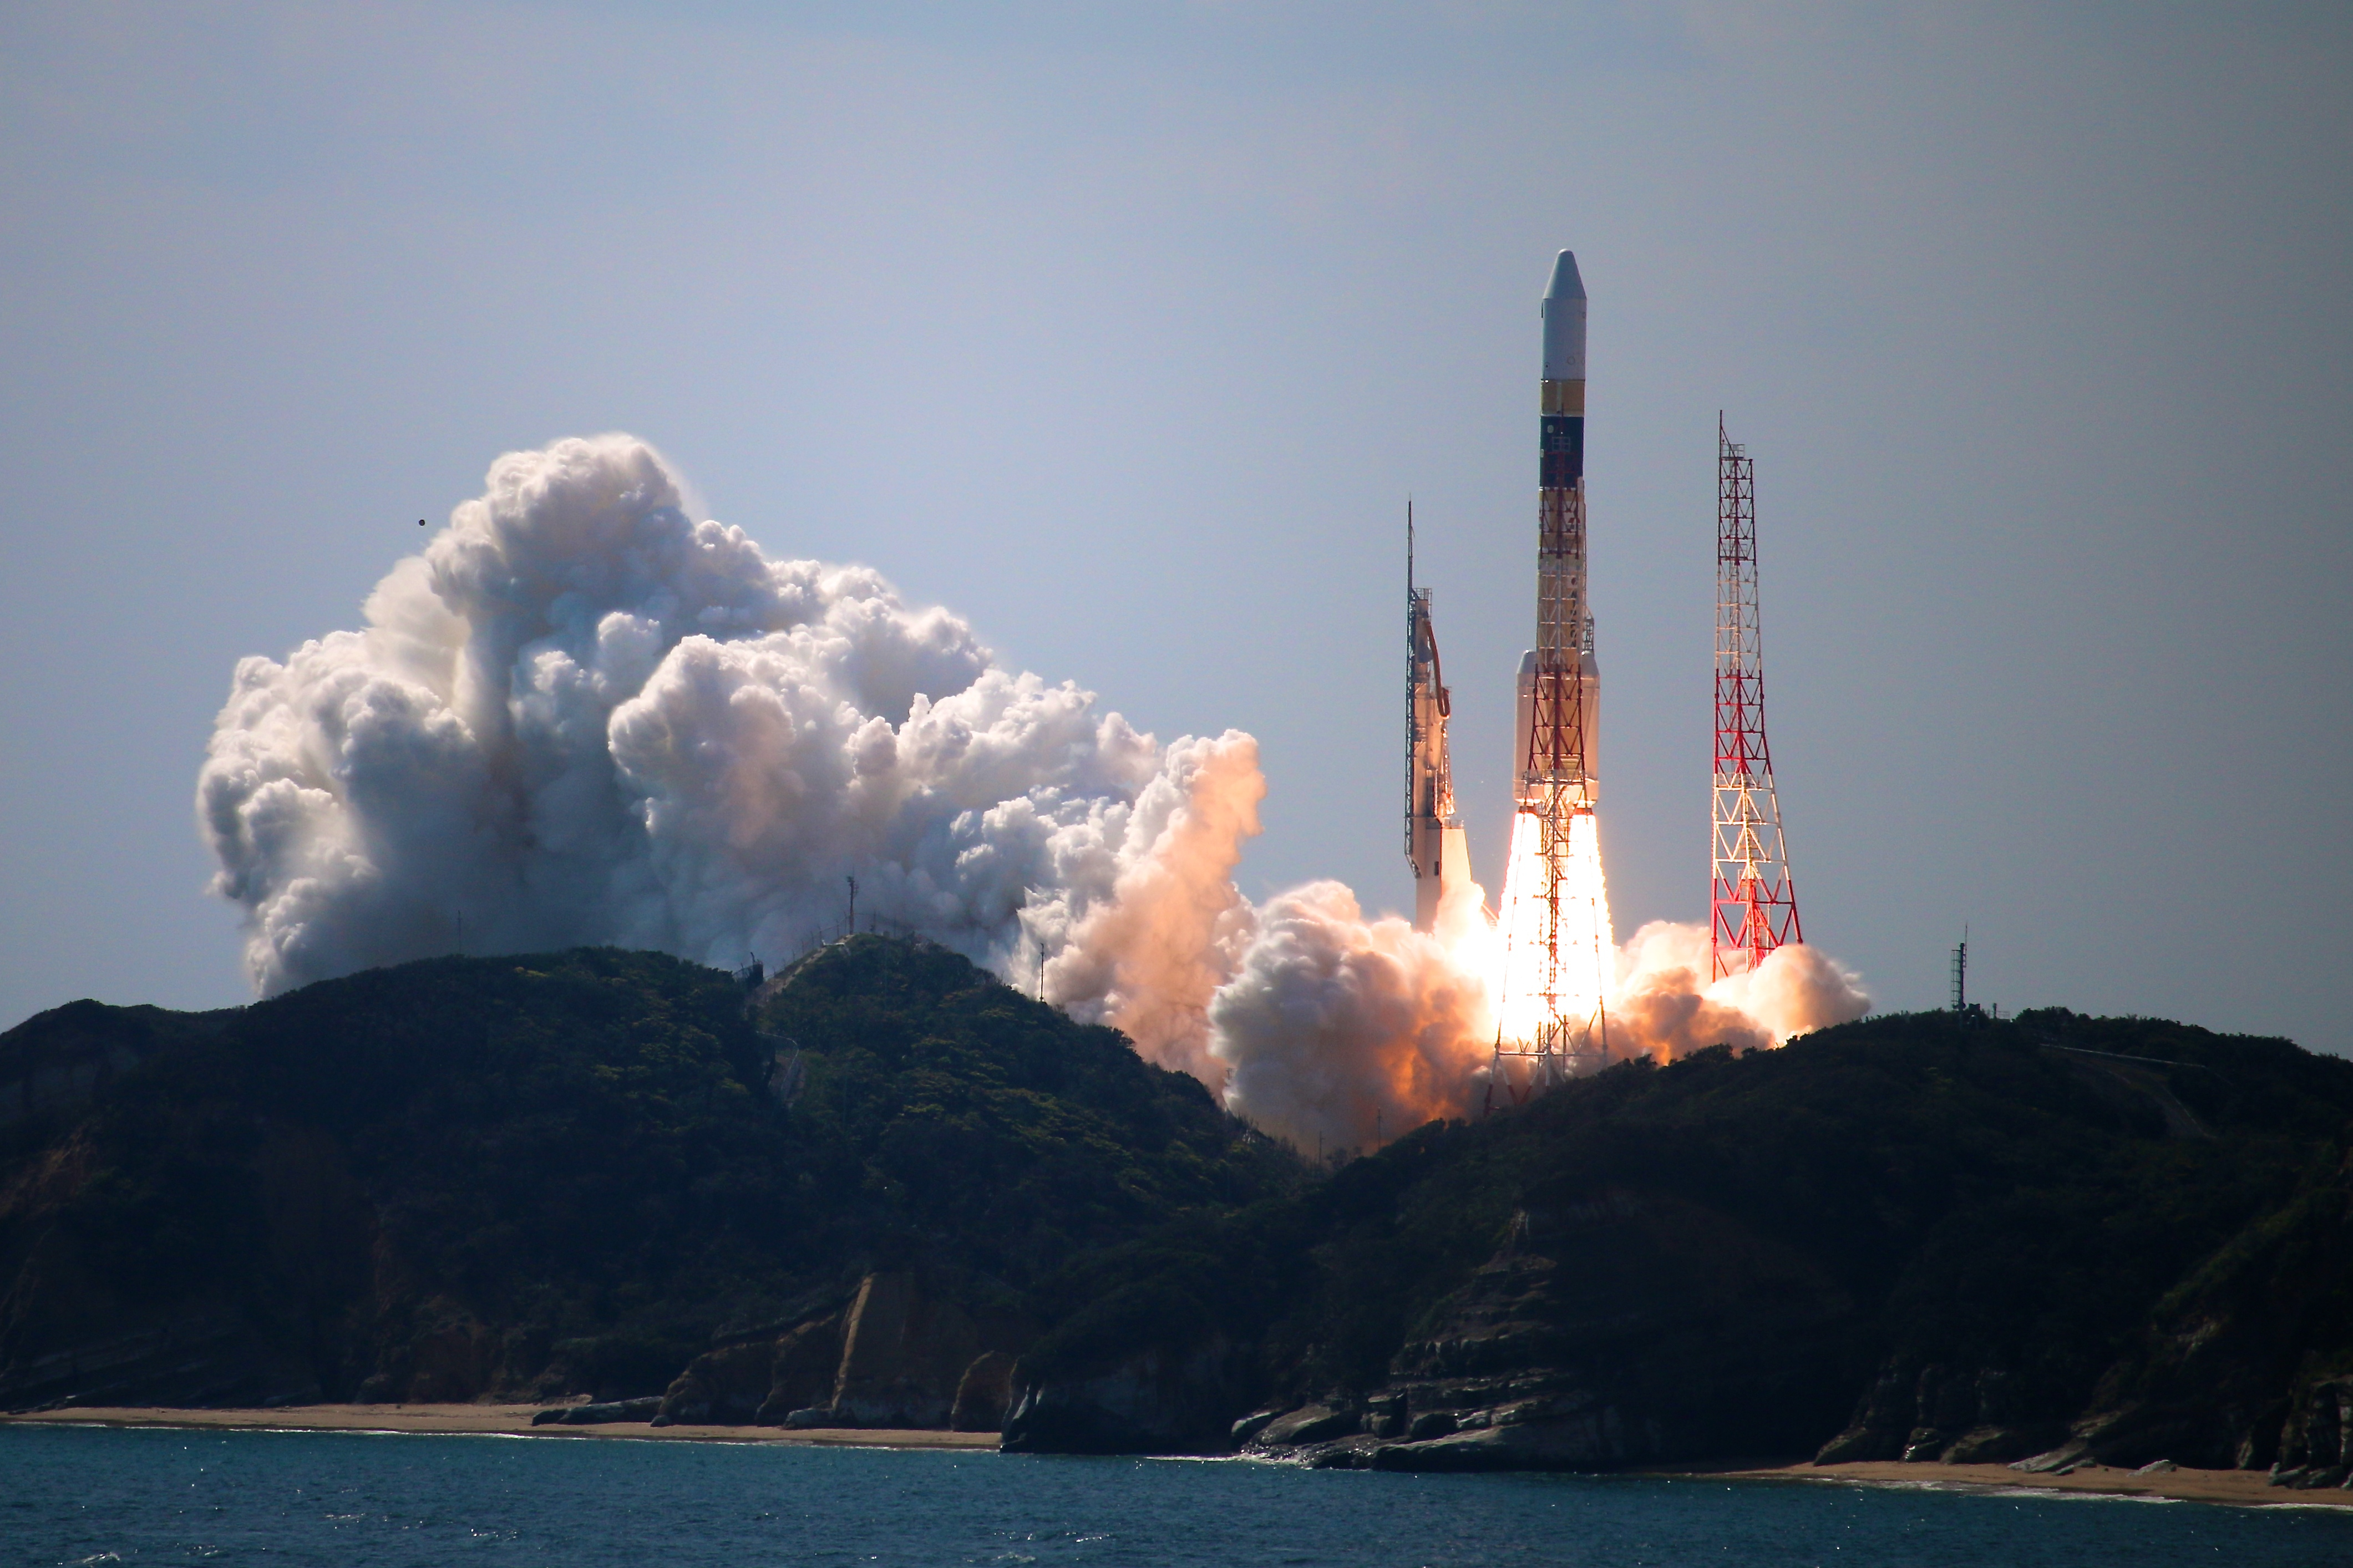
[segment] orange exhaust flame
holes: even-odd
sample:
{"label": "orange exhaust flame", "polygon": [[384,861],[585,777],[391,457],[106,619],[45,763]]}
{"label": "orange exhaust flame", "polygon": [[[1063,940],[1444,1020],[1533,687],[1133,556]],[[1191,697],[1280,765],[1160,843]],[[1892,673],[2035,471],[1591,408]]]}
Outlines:
{"label": "orange exhaust flame", "polygon": [[1540,848],[1541,823],[1535,814],[1515,814],[1504,889],[1487,973],[1503,1044],[1530,1048],[1565,1025],[1571,1037],[1581,1036],[1602,1018],[1616,979],[1616,955],[1595,817],[1588,813],[1574,817],[1559,900],[1560,919],[1556,942],[1546,943],[1546,865]]}

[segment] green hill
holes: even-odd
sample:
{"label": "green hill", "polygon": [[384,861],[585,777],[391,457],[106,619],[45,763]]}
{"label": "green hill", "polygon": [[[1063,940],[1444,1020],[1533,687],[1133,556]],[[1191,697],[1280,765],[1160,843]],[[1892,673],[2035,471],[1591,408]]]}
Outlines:
{"label": "green hill", "polygon": [[848,1300],[870,1272],[919,1270],[933,1295],[1016,1317],[1040,1271],[1185,1214],[1261,1197],[1298,1179],[1296,1162],[1220,1112],[1196,1081],[1145,1064],[1113,1030],[1082,1027],[927,944],[861,936],[816,955],[753,1008],[728,975],[657,955],[591,950],[520,959],[441,959],[327,982],[233,1013],[195,1018],[80,1002],[0,1036],[0,1085],[26,1089],[0,1137],[0,1403],[232,1403],[349,1397],[421,1400],[658,1394],[698,1352]]}
{"label": "green hill", "polygon": [[1059,1294],[1080,1303],[1027,1357],[1007,1443],[1029,1448],[1223,1447],[1236,1417],[1258,1447],[1324,1462],[1404,1468],[1619,1465],[1757,1456],[2013,1460],[2035,1454],[2226,1465],[2342,1452],[2333,1428],[2306,1434],[2353,1364],[2346,1161],[2353,1141],[2353,1063],[2163,1023],[2048,1013],[2005,1023],[1943,1014],[1871,1019],[1743,1058],[1711,1050],[1666,1068],[1626,1065],[1477,1125],[1429,1126],[1306,1193],[1183,1226],[1075,1263]]}
{"label": "green hill", "polygon": [[248,1008],[200,1016],[74,1003],[0,1035],[0,1405],[596,1398],[565,1417],[999,1427],[1017,1450],[1261,1451],[1372,1468],[1586,1468],[1780,1456],[2280,1465],[2301,1484],[2340,1482],[2353,1448],[2353,1063],[2158,1021],[2034,1013],[2009,1022],[1944,1014],[1867,1019],[1767,1052],[1619,1067],[1476,1123],[1428,1126],[1336,1171],[1315,1170],[1221,1112],[1203,1089],[928,944],[859,936],[758,988],[668,957],[607,951],[427,962],[319,984]]}

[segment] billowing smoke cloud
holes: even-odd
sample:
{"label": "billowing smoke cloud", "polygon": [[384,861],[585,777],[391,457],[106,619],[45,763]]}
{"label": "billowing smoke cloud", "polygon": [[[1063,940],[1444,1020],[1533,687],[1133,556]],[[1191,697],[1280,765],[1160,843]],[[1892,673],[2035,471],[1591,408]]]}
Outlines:
{"label": "billowing smoke cloud", "polygon": [[[871,571],[770,558],[741,530],[688,518],[678,478],[647,444],[617,434],[504,456],[422,553],[398,563],[366,602],[365,626],[240,664],[198,780],[199,819],[220,867],[214,887],[246,912],[246,967],[261,993],[419,955],[615,942],[721,963],[797,953],[842,920],[851,875],[860,919],[929,935],[1026,984],[1042,957],[1049,1000],[1124,1030],[1145,1056],[1198,1076],[1238,1112],[1301,1146],[1359,1147],[1432,1118],[1476,1110],[1493,1042],[1493,939],[1476,887],[1458,890],[1427,935],[1393,918],[1366,920],[1347,888],[1320,881],[1252,908],[1231,878],[1264,793],[1254,739],[1236,731],[1160,745],[1078,688],[1003,669],[954,614],[907,605]],[[1704,929],[1652,924],[1621,951],[1611,1044],[1665,1058],[1716,1043],[1767,1045],[1863,1010],[1853,979],[1809,949],[1783,949],[1752,974],[1704,985]]]}
{"label": "billowing smoke cloud", "polygon": [[1360,1147],[1435,1118],[1463,1115],[1474,1108],[1491,1053],[1493,1011],[1486,973],[1475,957],[1489,941],[1477,885],[1457,889],[1440,911],[1435,933],[1419,933],[1398,917],[1366,921],[1354,893],[1338,882],[1320,881],[1278,896],[1262,908],[1234,976],[1210,1003],[1211,1051],[1230,1075],[1224,1090],[1229,1108],[1301,1146]]}
{"label": "billowing smoke cloud", "polygon": [[421,555],[400,563],[367,601],[365,627],[240,664],[199,779],[199,817],[221,868],[214,886],[247,911],[246,967],[260,992],[422,954],[615,942],[724,963],[799,952],[818,927],[842,920],[851,874],[860,914],[914,929],[1013,973],[1043,946],[1057,999],[1139,1032],[1193,1018],[1167,1051],[1192,1066],[1220,948],[1248,914],[1229,878],[1262,794],[1252,739],[1238,733],[1160,746],[1074,686],[999,669],[963,621],[941,609],[911,609],[871,571],[770,559],[740,530],[687,518],[678,480],[651,447],[611,435],[503,457]]}
{"label": "billowing smoke cloud", "polygon": [[[1211,1051],[1230,1071],[1223,1091],[1229,1107],[1303,1148],[1362,1148],[1436,1117],[1464,1117],[1509,1101],[1512,1085],[1525,1082],[1525,1064],[1510,1065],[1490,1084],[1497,1033],[1489,983],[1497,958],[1475,884],[1440,911],[1434,934],[1417,933],[1399,919],[1364,920],[1353,893],[1338,883],[1322,882],[1276,897],[1260,910],[1255,933],[1210,1006]],[[1617,981],[1606,1002],[1607,1039],[1612,1059],[1645,1057],[1662,1063],[1721,1043],[1738,1050],[1776,1047],[1797,1035],[1862,1016],[1870,1003],[1854,977],[1810,946],[1782,947],[1756,969],[1709,984],[1707,931],[1699,924],[1648,923],[1617,954]]]}
{"label": "billowing smoke cloud", "polygon": [[1610,1007],[1612,1046],[1664,1061],[1719,1044],[1745,1049],[1776,1047],[1797,1035],[1862,1016],[1870,1005],[1856,978],[1810,945],[1777,948],[1755,969],[1707,983],[1711,962],[1706,927],[1681,922],[1652,921],[1641,928],[1620,951],[1618,984]]}
{"label": "billowing smoke cloud", "polygon": [[1230,880],[1243,838],[1258,833],[1257,805],[1266,793],[1253,738],[1229,731],[1217,742],[1186,741],[1169,748],[1163,772],[1144,789],[1130,812],[1126,831],[1134,846],[1117,862],[1117,874],[1108,888],[1095,887],[1082,906],[1093,911],[1072,917],[1069,900],[1050,900],[1032,922],[1046,950],[1060,953],[1047,965],[1047,996],[1080,1016],[1120,1027],[1152,1060],[1193,1074],[1214,1090],[1223,1090],[1226,1068],[1209,1050],[1208,1016],[1212,998],[1231,973],[1251,928],[1251,911]]}

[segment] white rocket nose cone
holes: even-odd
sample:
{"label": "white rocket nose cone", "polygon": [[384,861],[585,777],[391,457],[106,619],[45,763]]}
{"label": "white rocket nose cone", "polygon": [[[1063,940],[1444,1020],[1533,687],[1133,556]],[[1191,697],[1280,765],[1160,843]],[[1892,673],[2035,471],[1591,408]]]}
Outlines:
{"label": "white rocket nose cone", "polygon": [[1573,251],[1564,250],[1559,253],[1545,298],[1548,300],[1582,300],[1587,299]]}
{"label": "white rocket nose cone", "polygon": [[1572,251],[1559,252],[1546,294],[1541,305],[1543,349],[1543,378],[1548,381],[1583,381],[1586,377],[1586,321],[1588,303]]}

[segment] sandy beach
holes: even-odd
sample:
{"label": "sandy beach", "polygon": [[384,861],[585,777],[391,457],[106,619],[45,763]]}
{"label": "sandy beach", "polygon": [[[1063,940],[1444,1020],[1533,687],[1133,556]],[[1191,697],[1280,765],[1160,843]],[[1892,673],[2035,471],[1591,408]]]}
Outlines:
{"label": "sandy beach", "polygon": [[[998,1435],[931,1430],[837,1428],[790,1430],[766,1426],[677,1426],[657,1428],[642,1422],[533,1426],[538,1405],[321,1405],[268,1409],[184,1409],[152,1407],[91,1407],[0,1415],[0,1422],[158,1427],[497,1435],[567,1438],[625,1438],[995,1451]],[[2067,1475],[2029,1474],[2002,1466],[1869,1462],[1819,1466],[1806,1463],[1757,1468],[1705,1468],[1662,1473],[1756,1480],[1987,1492],[2058,1492],[2091,1496],[2139,1497],[2234,1505],[2319,1507],[2353,1511],[2353,1494],[2340,1489],[2304,1491],[2271,1487],[2263,1471],[2178,1469],[2151,1473],[2090,1466]]]}
{"label": "sandy beach", "polygon": [[834,1446],[996,1450],[998,1434],[896,1429],[816,1428],[800,1430],[740,1426],[673,1426],[657,1428],[640,1421],[581,1426],[532,1424],[542,1405],[324,1405],[264,1409],[186,1409],[135,1407],[84,1407],[0,1416],[0,1422],[159,1427],[498,1435],[575,1438],[616,1437]]}
{"label": "sandy beach", "polygon": [[2270,1486],[2265,1471],[2179,1468],[2153,1473],[2090,1466],[2065,1475],[2024,1473],[2003,1465],[1883,1462],[1860,1462],[1820,1466],[1806,1463],[1759,1468],[1730,1469],[1704,1472],[1741,1479],[1993,1492],[2048,1491],[2120,1497],[2140,1497],[2246,1506],[2302,1506],[2353,1510],[2353,1494],[2338,1489],[2304,1491]]}

